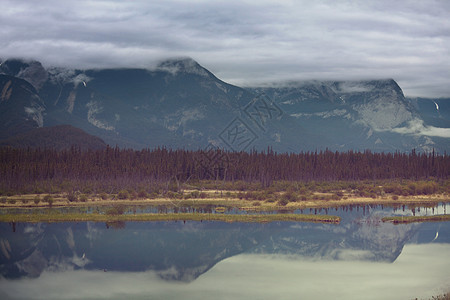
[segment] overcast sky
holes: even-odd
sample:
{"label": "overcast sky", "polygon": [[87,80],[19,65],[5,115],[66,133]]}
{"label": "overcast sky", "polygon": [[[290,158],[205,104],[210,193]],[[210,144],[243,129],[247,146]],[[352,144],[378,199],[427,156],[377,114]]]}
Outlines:
{"label": "overcast sky", "polygon": [[393,0],[369,1],[282,1],[278,0],[236,1],[232,0],[218,1],[205,0],[187,1],[149,1],[145,0],[123,1],[46,0],[32,1],[2,0],[0,23],[0,58],[23,57],[39,60],[46,66],[62,66],[82,68],[115,67],[151,67],[164,58],[183,56],[190,56],[223,80],[232,84],[249,86],[273,81],[323,79],[363,79],[394,78],[408,96],[450,97],[450,0],[406,1]]}

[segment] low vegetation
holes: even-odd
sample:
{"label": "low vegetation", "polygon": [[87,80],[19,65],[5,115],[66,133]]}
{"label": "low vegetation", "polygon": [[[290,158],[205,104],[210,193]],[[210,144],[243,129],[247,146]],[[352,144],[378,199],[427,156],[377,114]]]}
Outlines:
{"label": "low vegetation", "polygon": [[188,213],[177,213],[137,214],[123,214],[122,210],[115,208],[107,214],[91,213],[65,213],[53,212],[49,213],[17,214],[12,214],[0,215],[0,222],[62,222],[71,221],[80,222],[84,221],[107,222],[142,221],[212,221],[237,222],[267,222],[278,221],[301,222],[340,223],[340,218],[336,216],[320,215],[290,214],[222,214]]}
{"label": "low vegetation", "polygon": [[[45,194],[41,188],[39,193],[15,193],[10,191],[7,196],[0,196],[0,207],[20,206],[24,207],[43,206],[56,206],[99,205],[110,205],[115,203],[154,204],[168,202],[183,206],[191,206],[197,203],[242,207],[251,207],[263,210],[287,207],[330,207],[349,204],[363,203],[400,204],[450,202],[450,180],[423,180],[417,181],[407,180],[389,181],[385,180],[371,181],[328,181],[320,182],[312,181],[308,182],[294,181],[275,181],[265,188],[260,183],[239,181],[229,182],[205,180],[192,180],[184,183],[151,183],[146,186],[140,186],[135,190],[131,188],[121,189],[116,192],[107,191],[96,188],[88,182],[81,186],[81,190],[75,190],[75,183],[66,181],[59,183],[54,182]],[[35,186],[41,184],[36,181]],[[76,184],[80,188],[80,181]]]}
{"label": "low vegetation", "polygon": [[395,224],[413,223],[416,222],[439,222],[450,221],[450,214],[444,215],[422,216],[401,216],[389,217],[385,217],[381,220],[384,222],[391,222]]}

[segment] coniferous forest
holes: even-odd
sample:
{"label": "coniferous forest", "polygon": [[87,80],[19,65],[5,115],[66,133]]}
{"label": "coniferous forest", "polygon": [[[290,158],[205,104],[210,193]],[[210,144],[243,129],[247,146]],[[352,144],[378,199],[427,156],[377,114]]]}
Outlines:
{"label": "coniferous forest", "polygon": [[0,192],[5,193],[9,192],[32,193],[44,188],[49,193],[56,185],[66,190],[77,189],[87,184],[101,190],[111,192],[126,188],[140,188],[154,184],[172,182],[183,182],[203,180],[219,180],[225,182],[239,182],[257,183],[264,187],[268,187],[275,181],[299,181],[303,182],[383,180],[448,180],[450,173],[450,158],[447,154],[425,153],[417,153],[413,151],[409,153],[374,153],[369,151],[361,152],[335,152],[329,151],[294,153],[276,153],[269,149],[263,152],[228,152],[218,149],[200,150],[194,151],[159,148],[152,150],[133,150],[108,147],[104,149],[83,151],[76,147],[66,150],[36,149],[18,149],[3,146],[0,150]]}

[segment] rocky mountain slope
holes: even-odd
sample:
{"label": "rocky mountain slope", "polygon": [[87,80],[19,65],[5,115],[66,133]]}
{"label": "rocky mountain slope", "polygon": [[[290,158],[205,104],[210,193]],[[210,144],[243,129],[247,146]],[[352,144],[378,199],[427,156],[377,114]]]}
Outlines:
{"label": "rocky mountain slope", "polygon": [[279,152],[313,151],[326,149],[339,150],[409,151],[413,149],[424,151],[435,149],[442,152],[450,148],[449,107],[446,100],[437,100],[441,107],[438,116],[428,109],[430,99],[406,99],[401,89],[394,80],[381,80],[350,82],[292,82],[277,86],[258,88],[241,88],[222,81],[189,57],[164,61],[152,69],[122,69],[78,70],[55,68],[44,68],[39,62],[14,59],[3,61],[0,66],[0,139],[5,139],[34,128],[68,124],[100,138],[112,146],[138,148],[163,146],[174,148],[199,149],[209,147],[222,147],[231,151],[272,148]]}

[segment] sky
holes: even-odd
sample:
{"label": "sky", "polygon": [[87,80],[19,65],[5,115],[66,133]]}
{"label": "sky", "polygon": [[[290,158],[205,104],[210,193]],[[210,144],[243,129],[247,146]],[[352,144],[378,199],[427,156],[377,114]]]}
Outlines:
{"label": "sky", "polygon": [[173,0],[95,1],[75,0],[48,0],[32,1],[2,0],[0,24],[1,59],[21,57],[41,61],[45,67],[95,68],[124,67],[151,68],[164,59],[176,57],[191,57],[224,81],[241,86],[252,86],[296,80],[348,80],[392,78],[398,82],[406,96],[450,97],[450,1],[444,0],[411,1],[401,0],[358,1],[352,0],[299,1],[267,0],[249,1]]}

